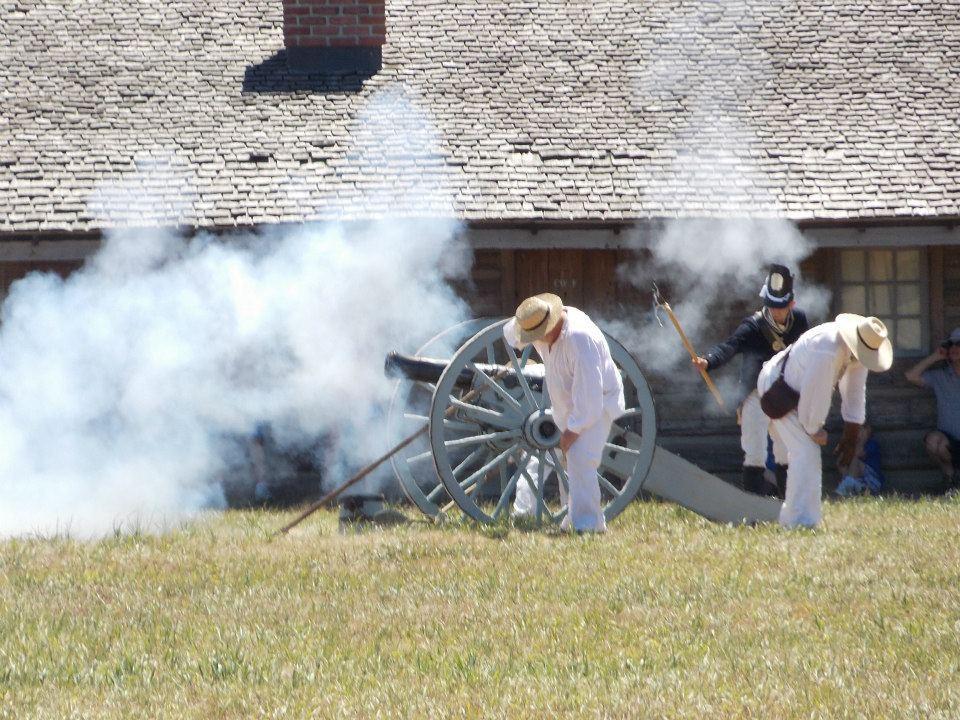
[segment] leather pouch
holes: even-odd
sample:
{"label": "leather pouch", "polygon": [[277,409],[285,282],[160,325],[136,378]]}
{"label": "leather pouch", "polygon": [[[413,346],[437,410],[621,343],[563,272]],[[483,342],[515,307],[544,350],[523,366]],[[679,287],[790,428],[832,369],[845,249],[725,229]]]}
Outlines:
{"label": "leather pouch", "polygon": [[800,394],[787,383],[784,377],[785,370],[789,355],[788,351],[781,366],[780,372],[777,378],[768,390],[760,398],[761,409],[770,419],[780,419],[797,408],[799,404]]}

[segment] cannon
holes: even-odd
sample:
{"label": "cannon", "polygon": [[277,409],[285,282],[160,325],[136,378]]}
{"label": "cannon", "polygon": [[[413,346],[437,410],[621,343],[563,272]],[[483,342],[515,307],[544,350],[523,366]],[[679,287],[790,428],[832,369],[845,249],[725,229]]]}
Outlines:
{"label": "cannon", "polygon": [[[388,376],[429,383],[435,386],[448,364],[446,361],[420,356],[411,356],[396,352],[390,352],[386,357],[384,365],[385,372]],[[508,367],[504,373],[502,367],[489,363],[475,363],[472,367],[462,369],[453,384],[458,388],[473,387],[478,379],[478,373],[482,373],[489,377],[502,372],[504,384],[511,388],[517,384],[517,372],[513,369]],[[544,381],[543,365],[531,362],[524,367],[520,372],[533,391],[542,392]]]}
{"label": "cannon", "polygon": [[[393,469],[407,497],[423,512],[433,518],[455,506],[479,522],[496,522],[507,510],[518,483],[527,483],[536,498],[535,520],[560,523],[566,511],[558,501],[567,478],[558,451],[560,432],[553,420],[542,367],[531,359],[532,345],[518,355],[503,339],[503,321],[475,320],[453,327],[422,346],[414,358],[393,353],[385,360],[388,373],[401,376],[390,410],[390,422],[398,436],[414,432],[426,423],[430,429],[423,439],[392,456]],[[656,436],[656,421],[652,395],[635,360],[615,339],[608,337],[612,355],[624,381],[628,411],[613,427],[598,473],[605,514],[608,521],[621,512],[637,494],[652,460]],[[428,359],[460,345],[449,361]],[[462,398],[471,389],[475,399],[465,402]]]}
{"label": "cannon", "polygon": [[[481,319],[464,322],[432,338],[412,356],[390,353],[385,360],[386,372],[399,378],[388,416],[395,438],[428,429],[392,456],[393,470],[406,496],[426,515],[439,519],[455,507],[482,524],[496,522],[510,511],[511,500],[523,482],[534,497],[536,523],[560,523],[567,512],[561,501],[567,480],[558,448],[561,433],[553,420],[543,369],[531,356],[532,345],[519,354],[506,343],[501,330],[506,320]],[[636,360],[615,338],[606,335],[611,354],[623,380],[627,411],[613,424],[597,474],[606,520],[613,520],[642,491],[678,503],[710,519],[723,522],[748,523],[776,520],[780,505],[775,499],[750,495],[656,445],[657,422],[653,395]]]}

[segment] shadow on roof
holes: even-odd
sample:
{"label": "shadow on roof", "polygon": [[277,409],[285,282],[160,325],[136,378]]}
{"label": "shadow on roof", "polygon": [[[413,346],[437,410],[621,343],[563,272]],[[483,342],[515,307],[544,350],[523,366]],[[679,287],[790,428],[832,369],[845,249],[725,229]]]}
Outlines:
{"label": "shadow on roof", "polygon": [[351,93],[360,91],[365,81],[372,77],[374,73],[358,74],[333,73],[320,70],[314,71],[294,71],[290,69],[287,59],[287,50],[281,50],[261,63],[249,66],[245,69],[242,93],[296,93],[301,92],[324,93]]}

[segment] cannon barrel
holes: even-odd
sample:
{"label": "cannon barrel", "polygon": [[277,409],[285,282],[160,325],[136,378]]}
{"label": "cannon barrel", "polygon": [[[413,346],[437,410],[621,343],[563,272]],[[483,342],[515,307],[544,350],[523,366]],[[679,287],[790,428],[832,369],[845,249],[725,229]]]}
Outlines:
{"label": "cannon barrel", "polygon": [[[388,377],[399,377],[436,384],[439,380],[441,375],[448,365],[448,361],[409,355],[391,351],[386,357],[384,368]],[[533,364],[523,368],[523,375],[532,389],[541,390],[544,378],[543,365]],[[459,387],[471,387],[474,381],[474,372],[468,368],[464,368],[460,373],[455,384]],[[493,376],[500,370],[500,366],[484,363],[477,363],[476,368],[489,376]],[[511,369],[503,377],[503,383],[509,387],[516,383],[516,372]]]}

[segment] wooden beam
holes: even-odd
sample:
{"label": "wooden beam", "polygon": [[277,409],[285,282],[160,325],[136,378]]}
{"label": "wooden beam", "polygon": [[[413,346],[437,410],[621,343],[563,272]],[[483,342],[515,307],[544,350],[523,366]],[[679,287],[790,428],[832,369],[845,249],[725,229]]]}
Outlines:
{"label": "wooden beam", "polygon": [[592,256],[586,258],[583,266],[584,286],[584,306],[590,312],[596,313],[601,317],[614,317],[616,302],[616,276],[617,250],[600,250],[592,252]]}
{"label": "wooden beam", "polygon": [[102,245],[99,239],[90,239],[74,240],[66,239],[64,240],[43,240],[35,242],[20,240],[9,240],[0,242],[0,262],[40,262],[63,261],[81,261],[97,252]]}
{"label": "wooden beam", "polygon": [[516,264],[515,277],[517,298],[525,298],[538,293],[552,291],[548,266],[549,250],[523,250],[516,253]]}
{"label": "wooden beam", "polygon": [[918,226],[881,226],[861,228],[809,228],[802,231],[803,236],[812,241],[819,247],[902,247],[960,245],[960,230],[950,225],[922,225]]}
{"label": "wooden beam", "polygon": [[945,324],[944,291],[944,251],[942,247],[931,247],[929,251],[929,296],[931,344],[935,344],[946,335]]}
{"label": "wooden beam", "polygon": [[506,315],[511,315],[515,312],[518,301],[516,290],[516,251],[511,249],[500,250],[501,278],[501,314]]}
{"label": "wooden beam", "polygon": [[550,291],[560,296],[566,304],[582,308],[584,296],[583,289],[583,251],[578,249],[554,250],[549,251],[548,266]]}
{"label": "wooden beam", "polygon": [[[498,249],[624,249],[645,247],[663,233],[664,223],[639,223],[631,227],[576,228],[568,229],[546,228],[538,229],[511,227],[496,228],[468,227],[465,234],[474,248]],[[940,224],[912,224],[908,225],[881,225],[861,227],[809,227],[801,230],[803,236],[818,247],[902,247],[960,245],[960,226]],[[782,220],[785,224],[796,225],[792,221]],[[724,221],[717,219],[718,226]]]}

